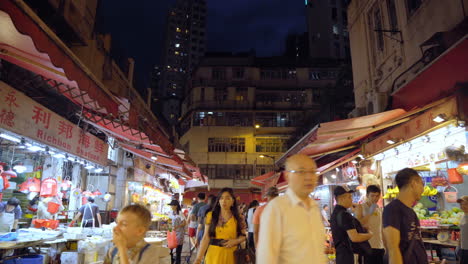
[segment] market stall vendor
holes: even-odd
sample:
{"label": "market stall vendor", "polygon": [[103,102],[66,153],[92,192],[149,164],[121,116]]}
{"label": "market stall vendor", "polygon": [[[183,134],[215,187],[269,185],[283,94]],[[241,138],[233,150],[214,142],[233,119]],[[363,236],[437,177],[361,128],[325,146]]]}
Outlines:
{"label": "market stall vendor", "polygon": [[84,205],[80,208],[78,213],[70,224],[69,226],[73,226],[78,219],[82,216],[83,216],[82,220],[81,227],[101,227],[101,216],[99,212],[99,206],[94,203],[95,201],[93,197],[87,197],[88,203]]}
{"label": "market stall vendor", "polygon": [[22,211],[20,206],[20,202],[17,198],[13,197],[6,202],[0,202],[0,233],[2,233],[14,231],[18,228],[18,222],[19,220],[22,216]]}

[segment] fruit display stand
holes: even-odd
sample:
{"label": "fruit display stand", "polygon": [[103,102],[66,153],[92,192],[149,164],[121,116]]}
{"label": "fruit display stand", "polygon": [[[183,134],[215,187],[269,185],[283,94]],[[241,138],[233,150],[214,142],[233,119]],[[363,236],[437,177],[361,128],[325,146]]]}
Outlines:
{"label": "fruit display stand", "polygon": [[[448,187],[439,187],[435,188],[431,186],[425,186],[420,202],[415,205],[413,209],[420,221],[422,238],[425,245],[427,256],[431,263],[440,263],[441,260],[445,259],[447,264],[456,263],[455,249],[458,244],[459,230],[458,226],[464,214],[461,209],[456,207],[449,210],[440,210],[439,201],[443,201],[443,196]],[[383,198],[388,202],[392,199],[396,198],[399,192],[398,188],[388,188],[386,193]]]}

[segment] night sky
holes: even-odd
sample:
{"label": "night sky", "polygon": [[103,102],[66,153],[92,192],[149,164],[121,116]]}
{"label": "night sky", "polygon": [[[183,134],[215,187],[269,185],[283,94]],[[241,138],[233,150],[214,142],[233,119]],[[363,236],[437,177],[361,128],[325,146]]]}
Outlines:
{"label": "night sky", "polygon": [[[208,7],[207,28],[207,51],[224,51],[231,52],[248,51],[255,48],[257,56],[267,56],[278,55],[283,52],[285,38],[288,33],[300,33],[306,31],[305,11],[304,0],[233,0],[229,1],[221,0],[207,0]],[[101,11],[99,21],[100,32],[108,32],[112,34],[114,52],[124,57],[133,57],[136,61],[136,67],[137,87],[141,89],[148,86],[150,73],[153,66],[159,64],[162,50],[166,14],[170,7],[174,4],[176,0],[147,0],[139,1],[117,0],[101,0]]]}

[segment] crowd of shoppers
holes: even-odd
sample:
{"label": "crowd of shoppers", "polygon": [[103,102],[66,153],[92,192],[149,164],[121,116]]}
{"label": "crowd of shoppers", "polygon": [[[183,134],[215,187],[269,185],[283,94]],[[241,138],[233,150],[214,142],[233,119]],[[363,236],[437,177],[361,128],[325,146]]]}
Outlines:
{"label": "crowd of shoppers", "polygon": [[[256,253],[256,264],[328,263],[325,253],[325,227],[330,227],[336,252],[336,264],[373,264],[388,263],[393,264],[428,263],[420,228],[420,223],[412,207],[421,197],[424,185],[423,181],[417,171],[407,168],[396,173],[395,182],[400,191],[398,197],[384,208],[378,206],[382,193],[378,185],[367,185],[365,201],[361,204],[353,204],[353,190],[345,185],[336,186],[333,192],[336,204],[330,217],[328,205],[321,207],[309,196],[317,184],[317,168],[315,162],[306,155],[293,155],[286,160],[284,174],[288,182],[288,188],[283,196],[279,197],[279,190],[275,187],[270,187],[266,193],[267,204],[260,206],[257,200],[252,201],[248,207],[244,204],[238,204],[232,188],[223,188],[217,196],[211,195],[206,199],[204,192],[198,195],[198,200],[189,214],[189,221],[198,221],[194,232],[190,225],[189,236],[195,238],[192,244],[198,247],[195,264],[235,263],[235,251],[243,243]],[[468,196],[463,196],[458,201],[465,214],[460,224],[461,236],[458,254],[462,263],[468,263]],[[173,262],[179,264],[185,224],[185,218],[180,212],[180,205],[176,200],[170,203],[173,210],[172,225],[177,234],[178,244]]]}

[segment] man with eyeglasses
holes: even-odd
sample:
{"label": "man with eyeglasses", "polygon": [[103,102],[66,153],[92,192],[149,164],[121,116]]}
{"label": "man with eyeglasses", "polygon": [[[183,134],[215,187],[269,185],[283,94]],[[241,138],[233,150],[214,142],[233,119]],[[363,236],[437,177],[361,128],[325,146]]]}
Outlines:
{"label": "man with eyeglasses", "polygon": [[290,157],[286,161],[284,174],[288,182],[288,188],[284,196],[276,198],[269,203],[264,210],[260,222],[259,242],[257,250],[257,264],[290,264],[305,263],[324,264],[328,262],[324,253],[325,237],[325,230],[321,218],[320,208],[314,200],[310,198],[310,194],[315,188],[317,184],[317,167],[314,161],[305,155],[298,154]]}

